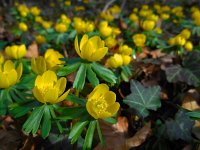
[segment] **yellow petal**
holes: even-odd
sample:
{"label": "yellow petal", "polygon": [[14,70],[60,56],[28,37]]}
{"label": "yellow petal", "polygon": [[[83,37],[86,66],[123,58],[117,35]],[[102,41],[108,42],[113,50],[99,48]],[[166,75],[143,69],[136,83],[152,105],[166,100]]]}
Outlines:
{"label": "yellow petal", "polygon": [[86,42],[84,46],[83,44],[83,47],[81,51],[82,58],[87,60],[91,61],[90,58],[93,52],[94,48],[93,44],[91,43],[93,42],[88,41],[87,44]]}
{"label": "yellow petal", "polygon": [[104,94],[104,98],[108,105],[114,104],[116,100],[116,94],[114,92],[110,91],[109,91]]}
{"label": "yellow petal", "polygon": [[18,51],[18,46],[16,45],[12,46],[11,47],[11,56],[9,57],[12,57],[16,59],[18,59],[17,53]]}
{"label": "yellow petal", "polygon": [[35,86],[41,87],[42,82],[43,84],[43,79],[41,75],[38,75],[35,81]]}
{"label": "yellow petal", "polygon": [[34,87],[33,90],[33,94],[37,100],[41,102],[42,103],[46,103],[44,100],[44,98],[37,87]]}
{"label": "yellow petal", "polygon": [[98,117],[94,110],[93,111],[93,106],[92,102],[88,101],[87,100],[86,107],[86,108],[89,114],[96,119],[98,119]]}
{"label": "yellow petal", "polygon": [[61,96],[57,99],[56,103],[63,101],[68,95],[70,91],[70,89],[67,91]]}
{"label": "yellow petal", "polygon": [[103,47],[103,48],[96,49],[98,50],[96,52],[92,54],[91,59],[93,61],[98,61],[102,59],[106,54],[108,52],[108,48],[107,47]]}
{"label": "yellow petal", "polygon": [[7,54],[10,58],[12,56],[11,49],[10,45],[9,47],[8,45],[5,49],[6,56]]}
{"label": "yellow petal", "polygon": [[18,66],[16,72],[17,70],[17,79],[18,81],[21,77],[23,70],[23,66],[21,62]]}
{"label": "yellow petal", "polygon": [[18,45],[17,58],[21,58],[25,56],[26,54],[26,48],[24,44],[23,44],[19,46]]}
{"label": "yellow petal", "polygon": [[110,117],[116,114],[120,107],[120,104],[117,102],[113,104],[108,107],[107,106],[107,111],[112,115]]}
{"label": "yellow petal", "polygon": [[9,87],[9,83],[6,75],[2,73],[0,73],[0,88],[8,88]]}
{"label": "yellow petal", "polygon": [[80,42],[80,50],[82,53],[83,47],[88,41],[88,37],[85,33]]}
{"label": "yellow petal", "polygon": [[36,64],[36,58],[32,58],[31,61],[31,67],[33,72],[37,74],[38,74],[38,72]]}
{"label": "yellow petal", "polygon": [[58,89],[52,88],[48,88],[50,89],[47,89],[44,95],[44,98],[45,102],[48,102],[52,104],[56,103],[56,101],[58,98]]}
{"label": "yellow petal", "polygon": [[45,84],[54,84],[52,83],[57,82],[57,77],[55,73],[55,72],[49,70],[49,71],[44,72],[43,76],[42,74],[43,82]]}
{"label": "yellow petal", "polygon": [[4,65],[4,71],[7,72],[12,71],[10,70],[15,69],[14,63],[10,60],[7,60]]}
{"label": "yellow petal", "polygon": [[64,92],[66,85],[67,81],[66,78],[62,77],[63,78],[60,78],[57,82],[55,86],[55,88],[59,90],[58,94],[59,96]]}
{"label": "yellow petal", "polygon": [[98,85],[94,88],[94,89],[88,96],[88,101],[90,101],[90,99],[94,99],[98,98],[108,91],[109,91],[109,87],[105,84],[100,84]]}
{"label": "yellow petal", "polygon": [[103,112],[99,114],[98,113],[98,118],[104,119],[110,117],[112,117],[112,114],[108,112]]}
{"label": "yellow petal", "polygon": [[98,46],[100,40],[101,42],[101,39],[97,36],[94,36],[88,40],[93,44],[94,47],[93,47],[95,50],[98,49],[99,44]]}
{"label": "yellow petal", "polygon": [[38,67],[38,74],[42,74],[47,70],[46,66],[47,68],[45,59],[41,56],[40,56],[37,61],[38,61],[38,65],[37,63]]}
{"label": "yellow petal", "polygon": [[78,37],[77,35],[74,42],[75,48],[75,49],[78,55],[81,57],[81,53],[79,47],[78,41]]}
{"label": "yellow petal", "polygon": [[14,70],[9,71],[7,75],[8,83],[9,81],[9,86],[16,84],[17,80],[17,75],[18,77],[16,70],[12,69]]}

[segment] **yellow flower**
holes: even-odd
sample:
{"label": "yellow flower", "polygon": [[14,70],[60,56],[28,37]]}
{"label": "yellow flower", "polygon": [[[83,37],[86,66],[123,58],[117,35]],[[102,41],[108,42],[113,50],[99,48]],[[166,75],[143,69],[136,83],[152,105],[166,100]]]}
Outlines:
{"label": "yellow flower", "polygon": [[41,35],[37,35],[36,37],[36,41],[38,44],[42,44],[46,42],[46,41],[45,37]]}
{"label": "yellow flower", "polygon": [[47,65],[47,68],[52,69],[53,69],[53,70],[58,68],[58,64],[59,65],[61,66],[64,62],[65,61],[61,61],[60,58],[64,58],[64,56],[57,51],[56,51],[53,49],[47,49],[47,51],[45,53],[44,57],[46,61]]}
{"label": "yellow flower", "polygon": [[40,56],[37,58],[32,58],[31,61],[31,65],[33,72],[40,75],[44,73],[46,70],[47,72],[47,65],[45,60],[44,57]]}
{"label": "yellow flower", "polygon": [[120,107],[120,105],[117,101],[116,103],[116,95],[114,92],[110,91],[109,92],[109,87],[105,84],[99,84],[99,85],[95,87],[93,91],[88,95],[88,100],[86,104],[86,108],[89,114],[96,119],[102,119],[106,118],[111,117],[116,114]]}
{"label": "yellow flower", "polygon": [[78,55],[83,59],[85,59],[89,61],[98,61],[102,59],[106,54],[108,50],[108,49],[105,45],[104,41],[98,36],[94,36],[88,39],[88,36],[85,34],[82,38],[80,42],[80,47],[78,41],[78,37],[76,36],[74,44],[75,44],[75,49]]}
{"label": "yellow flower", "polygon": [[42,26],[46,29],[47,29],[51,28],[52,22],[48,21],[42,21]]}
{"label": "yellow flower", "polygon": [[55,27],[55,30],[60,33],[63,33],[67,31],[68,27],[63,23],[57,23]]}
{"label": "yellow flower", "polygon": [[127,65],[130,64],[131,60],[131,57],[128,55],[122,55],[123,63],[123,65]]}
{"label": "yellow flower", "polygon": [[18,5],[18,7],[17,8],[21,16],[26,17],[28,15],[29,11],[29,10],[26,5]]}
{"label": "yellow flower", "polygon": [[129,17],[130,20],[134,22],[138,22],[138,16],[134,13],[132,13]]}
{"label": "yellow flower", "polygon": [[146,40],[146,36],[143,34],[136,34],[132,37],[133,39],[134,44],[138,47],[144,47],[145,45]]}
{"label": "yellow flower", "polygon": [[66,78],[63,77],[58,80],[55,72],[49,70],[49,71],[44,72],[43,75],[38,75],[35,81],[35,85],[33,89],[33,94],[38,101],[42,103],[50,103],[52,104],[57,103],[62,101],[67,97],[70,90],[70,89],[64,93],[66,86],[67,81]]}
{"label": "yellow flower", "polygon": [[114,54],[114,56],[111,56],[107,61],[107,63],[108,67],[115,68],[117,68],[123,65],[123,58],[121,54],[116,54],[118,53]]}
{"label": "yellow flower", "polygon": [[127,45],[120,45],[119,50],[120,53],[126,55],[131,55],[132,53],[132,48]]}
{"label": "yellow flower", "polygon": [[3,55],[3,54],[0,53],[0,65],[4,63],[5,59]]}
{"label": "yellow flower", "polygon": [[161,16],[162,19],[165,20],[169,19],[170,15],[166,13],[162,13]]}
{"label": "yellow flower", "polygon": [[23,22],[20,22],[18,25],[19,29],[22,31],[26,32],[28,30],[28,26]]}
{"label": "yellow flower", "polygon": [[108,48],[112,48],[116,46],[117,45],[117,41],[114,37],[110,36],[105,39],[105,43]]}
{"label": "yellow flower", "polygon": [[155,22],[151,20],[144,20],[146,21],[142,22],[142,26],[141,24],[142,28],[146,31],[149,31],[153,29],[155,26]]}
{"label": "yellow flower", "polygon": [[25,56],[26,54],[26,48],[24,44],[20,45],[18,45],[8,46],[6,47],[5,52],[8,56],[15,59],[19,59]]}
{"label": "yellow flower", "polygon": [[65,5],[68,6],[72,5],[71,4],[71,2],[72,1],[69,0],[65,1]]}
{"label": "yellow flower", "polygon": [[122,31],[118,28],[114,27],[112,27],[112,34],[115,36],[119,35],[121,32]]}
{"label": "yellow flower", "polygon": [[74,21],[74,27],[77,33],[81,33],[85,31],[86,25],[86,24],[81,18],[75,17],[73,21]]}
{"label": "yellow flower", "polygon": [[191,41],[187,41],[184,46],[184,48],[188,51],[192,51],[193,49],[193,45]]}
{"label": "yellow flower", "polygon": [[102,21],[101,23],[100,21],[99,28],[100,34],[104,37],[110,36],[112,33],[112,28],[109,26],[107,21]]}
{"label": "yellow flower", "polygon": [[110,12],[115,15],[120,13],[121,12],[121,8],[117,5],[115,5],[110,8],[109,9]]}
{"label": "yellow flower", "polygon": [[87,21],[85,24],[85,32],[92,32],[93,31],[95,27],[93,22]]}
{"label": "yellow flower", "polygon": [[159,34],[162,34],[162,29],[158,27],[154,29],[155,32]]}
{"label": "yellow flower", "polygon": [[71,19],[67,16],[65,14],[61,14],[61,18],[60,16],[61,20],[61,22],[66,24],[70,24],[71,23]]}
{"label": "yellow flower", "polygon": [[37,23],[41,23],[42,25],[43,21],[43,20],[41,16],[37,16],[36,15],[35,20]]}
{"label": "yellow flower", "polygon": [[11,86],[16,84],[19,80],[21,78],[23,67],[21,63],[18,66],[16,70],[14,64],[11,60],[7,60],[4,64],[2,68],[2,66],[0,66],[0,88],[7,88]]}
{"label": "yellow flower", "polygon": [[178,45],[182,46],[186,43],[186,39],[179,35],[175,37],[175,44]]}
{"label": "yellow flower", "polygon": [[106,12],[101,12],[100,15],[102,18],[110,22],[114,20],[114,16],[109,12],[111,11],[104,11]]}
{"label": "yellow flower", "polygon": [[33,7],[32,6],[30,10],[33,15],[36,16],[40,15],[41,10],[36,6]]}
{"label": "yellow flower", "polygon": [[148,21],[149,20],[153,20],[151,21],[157,22],[159,18],[158,16],[154,14],[151,14],[147,16]]}
{"label": "yellow flower", "polygon": [[180,36],[181,36],[186,39],[186,40],[190,38],[191,34],[191,31],[189,29],[185,29],[181,31]]}

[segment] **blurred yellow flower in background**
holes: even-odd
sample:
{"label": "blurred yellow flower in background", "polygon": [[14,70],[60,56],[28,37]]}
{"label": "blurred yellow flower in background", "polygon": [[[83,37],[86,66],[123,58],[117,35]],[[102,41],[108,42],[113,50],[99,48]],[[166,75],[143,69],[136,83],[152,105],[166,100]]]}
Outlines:
{"label": "blurred yellow flower in background", "polygon": [[148,31],[153,30],[155,26],[155,22],[151,20],[146,20],[141,23],[141,27],[146,31]]}
{"label": "blurred yellow flower in background", "polygon": [[18,25],[19,29],[24,32],[26,32],[28,29],[28,27],[26,23],[22,22],[21,21]]}
{"label": "blurred yellow flower in background", "polygon": [[6,55],[10,57],[10,58],[19,59],[25,56],[27,51],[26,48],[26,47],[23,43],[22,45],[18,45],[8,46],[5,48],[5,51]]}
{"label": "blurred yellow flower in background", "polygon": [[60,53],[57,51],[53,49],[47,49],[45,53],[44,57],[46,61],[47,67],[48,69],[52,69],[53,70],[58,68],[58,67],[63,65],[64,63],[64,61],[61,61],[60,58],[64,58],[64,56]]}
{"label": "blurred yellow flower in background", "polygon": [[50,103],[52,104],[57,103],[62,101],[68,96],[70,89],[68,91],[64,92],[65,90],[67,81],[66,78],[62,77],[58,80],[55,72],[51,71],[47,71],[42,74],[43,75],[38,75],[35,81],[35,85],[33,89],[33,94],[38,101],[42,103]]}
{"label": "blurred yellow flower in background", "polygon": [[78,55],[83,59],[90,61],[98,61],[102,59],[106,54],[108,50],[108,49],[105,45],[104,41],[98,36],[94,36],[90,38],[87,37],[89,36],[85,34],[82,38],[80,42],[80,46],[78,42],[78,37],[76,36],[74,44],[75,44],[75,49]]}
{"label": "blurred yellow flower in background", "polygon": [[35,38],[37,43],[40,44],[42,44],[46,42],[46,38],[42,35],[37,35]]}
{"label": "blurred yellow flower in background", "polygon": [[133,34],[133,38],[132,36],[134,44],[138,47],[144,47],[145,45],[146,39],[146,35],[142,34],[135,34],[134,36]]}
{"label": "blurred yellow flower in background", "polygon": [[68,30],[68,26],[65,25],[67,24],[61,23],[57,23],[55,26],[55,30],[60,33],[63,33],[67,31]]}
{"label": "blurred yellow flower in background", "polygon": [[14,64],[11,60],[7,60],[4,64],[0,66],[0,88],[8,88],[13,85],[14,85],[18,82],[21,77],[23,70],[23,66],[21,62],[15,70],[15,66]]}
{"label": "blurred yellow flower in background", "polygon": [[43,56],[40,56],[36,58],[32,58],[31,61],[31,65],[33,72],[40,75],[44,73],[46,70],[47,72],[47,65],[45,60]]}
{"label": "blurred yellow flower in background", "polygon": [[184,46],[184,48],[188,51],[192,51],[193,49],[193,45],[191,41],[187,41]]}
{"label": "blurred yellow flower in background", "polygon": [[41,10],[36,6],[32,7],[31,6],[30,12],[35,16],[41,15],[40,14]]}
{"label": "blurred yellow flower in background", "polygon": [[117,101],[116,103],[116,95],[114,92],[110,91],[109,92],[109,87],[105,84],[99,84],[99,85],[95,87],[93,91],[88,95],[88,99],[86,104],[86,108],[89,114],[96,119],[102,119],[114,116],[116,114],[120,107],[120,105]]}

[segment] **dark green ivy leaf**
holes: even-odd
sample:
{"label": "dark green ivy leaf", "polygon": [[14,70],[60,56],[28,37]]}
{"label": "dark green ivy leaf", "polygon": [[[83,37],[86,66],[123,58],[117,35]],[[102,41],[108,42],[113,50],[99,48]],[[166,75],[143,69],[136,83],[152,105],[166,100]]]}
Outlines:
{"label": "dark green ivy leaf", "polygon": [[160,97],[160,87],[158,86],[156,86],[145,88],[140,82],[131,80],[131,94],[126,97],[124,101],[127,104],[132,108],[136,109],[140,114],[144,117],[148,116],[149,112],[148,110],[156,110],[161,106]]}

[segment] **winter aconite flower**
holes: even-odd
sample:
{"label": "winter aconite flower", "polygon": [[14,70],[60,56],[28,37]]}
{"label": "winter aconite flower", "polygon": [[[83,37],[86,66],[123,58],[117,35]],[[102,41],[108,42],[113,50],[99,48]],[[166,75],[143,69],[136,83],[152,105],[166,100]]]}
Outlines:
{"label": "winter aconite flower", "polygon": [[33,72],[40,75],[44,73],[46,70],[47,72],[47,65],[45,60],[43,56],[39,56],[38,58],[32,58],[31,61],[31,65]]}
{"label": "winter aconite flower", "polygon": [[143,34],[137,34],[132,37],[133,39],[134,44],[138,47],[144,47],[145,45],[146,40],[146,36]]}
{"label": "winter aconite flower", "polygon": [[26,23],[22,22],[21,21],[18,25],[19,29],[24,32],[26,32],[28,29],[28,27]]}
{"label": "winter aconite flower", "polygon": [[61,61],[60,58],[64,58],[64,56],[60,53],[57,51],[53,49],[47,49],[47,51],[45,53],[44,57],[46,61],[47,65],[47,68],[50,69],[57,69],[58,65],[62,65],[64,62],[65,61]]}
{"label": "winter aconite flower", "polygon": [[60,102],[64,100],[67,96],[70,90],[64,92],[65,90],[67,81],[66,78],[62,77],[58,80],[55,72],[51,71],[47,71],[42,75],[38,75],[35,81],[35,85],[33,89],[33,94],[39,102],[44,103],[50,103],[52,104]]}
{"label": "winter aconite flower", "polygon": [[89,36],[85,34],[82,38],[80,42],[80,46],[78,42],[78,37],[75,38],[75,48],[78,55],[83,59],[90,61],[98,61],[102,59],[106,54],[108,50],[108,48],[104,46],[105,44],[103,40],[98,36],[94,36],[90,38],[87,37]]}
{"label": "winter aconite flower", "polygon": [[24,44],[20,45],[18,45],[8,46],[6,47],[5,52],[8,56],[15,59],[19,59],[25,56],[26,54],[26,48]]}
{"label": "winter aconite flower", "polygon": [[16,84],[19,80],[22,74],[23,68],[22,64],[20,63],[16,69],[15,68],[14,64],[11,60],[7,60],[2,67],[1,65],[0,68],[0,88],[7,88],[11,86]]}
{"label": "winter aconite flower", "polygon": [[109,87],[105,84],[99,84],[99,85],[95,87],[93,91],[88,95],[88,100],[86,104],[86,108],[89,114],[96,119],[102,119],[106,118],[111,117],[116,114],[119,109],[120,105],[117,101],[116,103],[116,95],[114,92],[110,91],[109,92]]}

